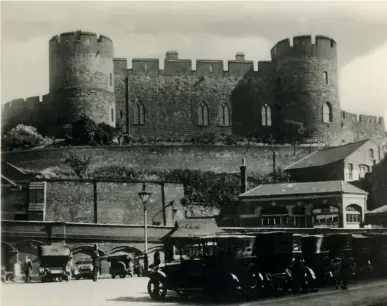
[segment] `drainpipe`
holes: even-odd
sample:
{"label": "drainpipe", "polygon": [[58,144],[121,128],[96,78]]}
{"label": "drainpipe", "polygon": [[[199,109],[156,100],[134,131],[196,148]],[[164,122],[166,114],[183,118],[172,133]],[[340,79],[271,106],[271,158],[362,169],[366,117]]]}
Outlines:
{"label": "drainpipe", "polygon": [[240,167],[240,173],[241,177],[240,178],[241,182],[240,183],[240,188],[241,194],[245,193],[247,189],[247,180],[246,169],[245,158],[243,158],[242,161],[242,165]]}
{"label": "drainpipe", "polygon": [[273,157],[272,155],[273,163],[273,173],[274,183],[276,183],[276,167],[277,169],[276,162],[276,153],[277,152],[273,151]]}

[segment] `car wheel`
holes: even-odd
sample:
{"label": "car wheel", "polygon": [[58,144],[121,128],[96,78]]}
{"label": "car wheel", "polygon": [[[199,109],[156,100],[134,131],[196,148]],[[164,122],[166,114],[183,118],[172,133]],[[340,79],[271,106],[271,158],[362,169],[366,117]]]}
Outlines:
{"label": "car wheel", "polygon": [[115,279],[116,275],[117,274],[112,273],[111,275],[112,279]]}
{"label": "car wheel", "polygon": [[153,277],[149,280],[147,288],[148,286],[148,292],[151,298],[155,300],[160,300],[165,298],[167,293],[167,289],[165,279],[160,277]]}
{"label": "car wheel", "polygon": [[121,278],[125,278],[127,276],[125,274],[121,274],[120,277]]}

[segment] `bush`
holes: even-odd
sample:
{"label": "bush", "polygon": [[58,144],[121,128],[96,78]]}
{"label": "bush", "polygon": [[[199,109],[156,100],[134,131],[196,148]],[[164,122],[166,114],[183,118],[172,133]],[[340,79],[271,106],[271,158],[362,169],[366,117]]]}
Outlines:
{"label": "bush", "polygon": [[90,119],[86,117],[84,117],[77,121],[72,124],[72,132],[71,139],[70,141],[72,145],[96,145],[95,136],[98,128],[96,123]]}
{"label": "bush", "polygon": [[81,179],[85,178],[87,175],[88,169],[91,163],[91,156],[84,156],[82,157],[78,155],[73,151],[70,151],[62,162],[68,165],[75,174]]}
{"label": "bush", "polygon": [[104,123],[99,123],[101,124],[98,124],[94,139],[97,144],[103,145],[107,145],[112,144],[114,139],[116,136],[117,132],[115,128],[111,126]]}
{"label": "bush", "polygon": [[25,149],[29,149],[38,146],[42,144],[44,139],[37,131],[35,127],[20,124],[12,129],[2,137],[2,147],[4,150]]}
{"label": "bush", "polygon": [[113,127],[105,123],[101,123],[97,125],[94,121],[86,117],[84,117],[77,121],[72,124],[72,134],[71,139],[67,140],[73,145],[107,145],[112,144],[114,139],[117,135],[117,130]]}

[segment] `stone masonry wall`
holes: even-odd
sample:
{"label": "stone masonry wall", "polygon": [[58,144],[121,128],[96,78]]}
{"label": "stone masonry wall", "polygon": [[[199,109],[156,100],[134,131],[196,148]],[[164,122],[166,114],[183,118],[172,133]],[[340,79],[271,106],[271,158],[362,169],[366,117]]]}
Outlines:
{"label": "stone masonry wall", "polygon": [[[46,221],[56,221],[73,222],[94,223],[94,191],[93,184],[88,182],[58,181],[47,181],[47,190]],[[98,223],[107,224],[143,224],[144,216],[143,205],[137,193],[142,190],[142,183],[118,182],[97,182],[97,190],[96,194],[97,204],[97,219]],[[172,200],[176,203],[175,208],[181,209],[180,201],[184,196],[184,190],[182,185],[178,184],[167,184],[167,191],[161,184],[147,183],[146,190],[152,193],[147,206],[147,220],[149,225],[153,225],[153,221],[163,224],[162,203],[162,189],[164,188],[165,198],[165,206]],[[166,216],[167,226],[173,226],[172,206],[166,208]]]}
{"label": "stone masonry wall", "polygon": [[[128,70],[127,59],[114,58],[113,42],[107,37],[90,32],[76,31],[54,36],[49,43],[49,71],[50,89],[49,98],[40,103],[34,96],[27,100],[17,99],[5,104],[2,115],[2,126],[13,126],[19,123],[43,125],[47,129],[39,129],[46,134],[55,134],[63,136],[57,126],[70,123],[85,114],[95,121],[121,127],[122,131],[135,137],[146,136],[170,136],[185,137],[208,132],[264,137],[270,136],[280,141],[285,132],[284,119],[303,123],[308,133],[304,142],[325,143],[329,145],[338,145],[367,138],[385,141],[384,119],[362,115],[358,117],[340,110],[337,79],[336,42],[331,38],[319,35],[315,37],[304,35],[282,40],[272,48],[270,61],[258,61],[258,71],[254,71],[253,62],[245,59],[243,54],[238,53],[234,60],[228,60],[228,70],[225,69],[223,60],[197,60],[194,71],[191,59],[179,59],[177,51],[167,51],[164,63],[164,69],[160,69],[159,59],[149,58],[132,58],[132,69]],[[206,128],[198,126],[198,106],[202,101],[209,107],[209,124]],[[220,126],[218,108],[221,103],[227,103],[230,109],[230,126]],[[145,125],[134,125],[134,109],[136,101],[143,103],[145,110]],[[322,121],[322,105],[327,102],[331,103],[333,115],[331,124]],[[271,127],[262,126],[262,107],[265,103],[270,106]]]}
{"label": "stone masonry wall", "polygon": [[[129,74],[128,79],[128,93],[130,134],[134,136],[164,136],[168,135],[181,137],[211,132],[231,134],[231,126],[223,126],[219,125],[219,108],[222,103],[226,103],[229,108],[231,121],[231,103],[230,99],[231,93],[239,79],[233,76],[227,77],[202,77],[182,75],[180,76],[167,76],[151,74]],[[135,125],[134,116],[134,108],[137,102],[143,103],[145,110],[145,125]],[[208,126],[198,126],[198,105],[203,102],[208,106]]]}
{"label": "stone masonry wall", "polygon": [[203,171],[226,172],[239,172],[239,167],[244,156],[247,161],[248,171],[264,174],[272,171],[272,154],[273,150],[277,152],[277,166],[283,168],[302,158],[318,147],[300,146],[295,147],[291,146],[222,146],[204,145],[200,146],[186,145],[167,146],[153,145],[143,145],[145,146],[89,147],[63,148],[57,149],[42,149],[2,153],[2,159],[22,168],[28,169],[41,170],[51,167],[64,167],[62,160],[70,150],[74,150],[80,155],[87,155],[92,157],[91,171],[97,167],[115,165],[139,169],[199,169]]}

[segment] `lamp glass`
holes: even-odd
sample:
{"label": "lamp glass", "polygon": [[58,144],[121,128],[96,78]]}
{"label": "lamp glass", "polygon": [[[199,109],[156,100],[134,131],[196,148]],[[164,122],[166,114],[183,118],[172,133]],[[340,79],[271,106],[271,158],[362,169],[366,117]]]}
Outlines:
{"label": "lamp glass", "polygon": [[151,194],[147,192],[141,192],[140,191],[139,196],[143,203],[146,203],[148,201]]}

